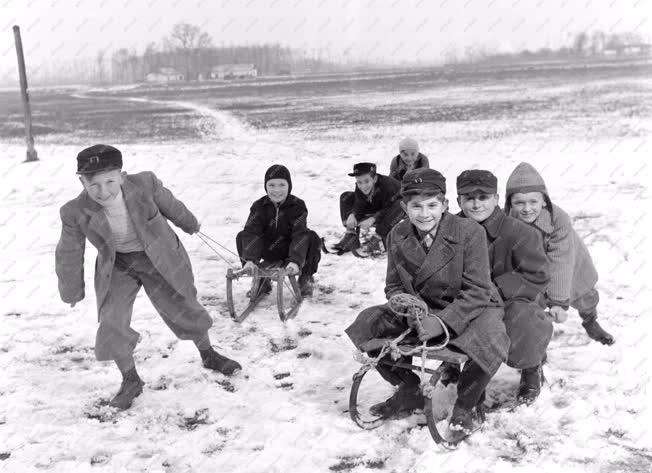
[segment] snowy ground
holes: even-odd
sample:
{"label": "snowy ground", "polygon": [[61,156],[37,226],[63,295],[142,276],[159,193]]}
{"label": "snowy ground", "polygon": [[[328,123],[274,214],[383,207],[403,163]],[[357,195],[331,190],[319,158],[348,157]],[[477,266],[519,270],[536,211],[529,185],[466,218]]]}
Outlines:
{"label": "snowy ground", "polygon": [[[96,250],[86,250],[87,299],[72,309],[58,299],[53,254],[60,230],[58,208],[82,189],[74,174],[77,145],[74,140],[37,145],[41,162],[23,165],[24,145],[11,139],[1,143],[0,184],[2,200],[0,310],[0,471],[319,472],[323,471],[470,472],[495,471],[650,472],[652,461],[651,358],[649,214],[650,197],[650,116],[630,116],[602,107],[585,92],[605,88],[650,107],[652,80],[626,79],[564,86],[564,93],[586,101],[590,113],[580,116],[549,115],[452,122],[342,126],[327,132],[279,128],[260,131],[228,113],[199,102],[174,100],[170,108],[188,107],[202,125],[204,141],[147,140],[143,144],[112,143],[123,150],[126,171],[152,170],[198,215],[204,232],[233,249],[235,235],[244,224],[250,203],[263,193],[262,175],[272,162],[285,163],[293,173],[294,193],[307,201],[310,226],[329,240],[340,234],[337,195],[353,186],[347,174],[355,161],[372,160],[385,172],[400,137],[416,136],[433,166],[446,174],[453,211],[455,177],[464,168],[479,167],[495,171],[501,188],[515,164],[527,159],[545,175],[552,198],[574,217],[600,271],[600,319],[618,340],[610,349],[588,340],[575,313],[555,331],[545,372],[548,382],[534,406],[490,413],[484,428],[452,453],[435,446],[420,414],[388,423],[374,431],[362,431],[348,418],[347,405],[351,376],[359,368],[343,330],[363,307],[382,302],[385,261],[323,255],[314,297],[304,303],[296,320],[281,324],[270,296],[242,325],[230,321],[224,306],[226,264],[198,239],[179,232],[193,262],[199,293],[215,322],[210,334],[219,349],[242,363],[244,372],[232,379],[202,369],[193,345],[175,340],[141,292],[136,303],[132,326],[143,336],[134,356],[147,386],[130,411],[116,414],[101,405],[119,387],[119,374],[112,364],[95,362],[92,347],[97,322],[91,278]],[[489,403],[513,399],[519,374],[504,366],[490,385]],[[423,92],[428,100],[459,101],[465,93],[458,86]],[[559,83],[548,89],[541,83],[526,92],[536,98],[559,94]],[[420,98],[411,91],[388,96],[387,102],[413,104]],[[509,93],[502,87],[482,89],[483,100]],[[354,101],[382,105],[383,95],[356,96]],[[343,97],[326,99],[347,106]]]}

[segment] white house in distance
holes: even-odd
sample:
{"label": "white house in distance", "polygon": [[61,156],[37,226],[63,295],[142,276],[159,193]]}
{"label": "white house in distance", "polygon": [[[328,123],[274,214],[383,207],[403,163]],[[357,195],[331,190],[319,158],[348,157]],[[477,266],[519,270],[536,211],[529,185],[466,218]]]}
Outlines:
{"label": "white house in distance", "polygon": [[185,80],[184,74],[173,67],[169,66],[159,67],[159,70],[156,72],[152,72],[147,74],[146,79],[147,82],[168,83],[168,82],[181,81]]}
{"label": "white house in distance", "polygon": [[210,75],[210,79],[244,78],[249,77],[257,77],[257,70],[254,64],[224,64],[215,66],[211,70]]}

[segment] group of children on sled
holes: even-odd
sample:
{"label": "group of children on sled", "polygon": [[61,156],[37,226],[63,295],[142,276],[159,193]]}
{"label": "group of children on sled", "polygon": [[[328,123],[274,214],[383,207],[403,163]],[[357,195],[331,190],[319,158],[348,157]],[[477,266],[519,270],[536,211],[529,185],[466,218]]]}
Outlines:
{"label": "group of children on sled", "polygon": [[[543,179],[531,165],[521,162],[507,180],[504,211],[498,205],[498,180],[489,170],[466,170],[457,177],[457,201],[462,211],[455,216],[448,211],[446,178],[431,168],[414,139],[406,138],[399,143],[399,154],[392,161],[389,177],[377,173],[374,163],[357,163],[350,175],[356,179],[356,189],[340,196],[340,214],[346,233],[336,247],[349,250],[359,245],[359,233],[373,229],[387,250],[386,297],[408,292],[421,298],[435,317],[427,317],[415,328],[419,340],[434,344],[443,339],[443,324],[451,336],[449,346],[466,354],[470,360],[462,367],[448,364],[441,379],[443,383],[457,383],[458,396],[449,422],[452,429],[471,431],[473,422],[473,409],[483,398],[486,386],[503,362],[522,372],[517,397],[522,402],[530,403],[540,394],[542,365],[553,330],[551,320],[564,321],[569,306],[578,310],[589,337],[609,346],[615,339],[597,323],[597,274],[585,245],[572,227],[571,218],[550,199]],[[130,325],[134,300],[142,285],[156,310],[178,338],[194,341],[204,367],[230,375],[241,369],[240,364],[214,351],[208,333],[213,321],[198,301],[189,256],[168,221],[192,235],[201,229],[196,217],[150,172],[122,173],[122,153],[112,146],[95,145],[78,153],[76,170],[84,190],[61,208],[62,233],[56,249],[56,270],[62,300],[72,306],[84,298],[83,260],[86,238],[96,247],[95,286],[99,323],[95,344],[97,360],[113,360],[123,375],[122,385],[109,405],[125,410],[142,391],[143,383],[135,368],[133,352],[140,336]],[[236,237],[236,246],[244,267],[283,266],[289,274],[298,275],[302,295],[311,296],[320,258],[320,237],[308,228],[306,203],[292,194],[292,180],[288,168],[274,164],[264,175],[265,196],[253,202],[245,227]],[[345,331],[358,349],[374,354],[378,349],[373,340],[401,335],[412,322],[394,314],[386,304],[365,309]],[[387,417],[421,408],[424,404],[419,377],[409,369],[377,365],[378,371],[398,389],[388,400],[372,407],[374,413]]]}

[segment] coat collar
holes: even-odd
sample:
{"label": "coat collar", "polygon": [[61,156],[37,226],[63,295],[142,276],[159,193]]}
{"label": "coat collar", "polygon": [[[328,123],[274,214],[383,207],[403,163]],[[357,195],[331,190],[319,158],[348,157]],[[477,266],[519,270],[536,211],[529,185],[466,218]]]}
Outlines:
{"label": "coat collar", "polygon": [[538,228],[546,234],[550,234],[553,233],[554,228],[552,220],[552,216],[549,210],[545,206],[537,218],[533,223],[534,226]]}
{"label": "coat collar", "polygon": [[494,209],[494,210],[490,216],[481,223],[490,238],[493,240],[497,238],[499,234],[506,217],[503,211],[497,206]]}
{"label": "coat collar", "polygon": [[459,226],[455,224],[455,217],[446,211],[439,223],[436,235],[428,253],[426,254],[413,229],[413,225],[408,221],[396,227],[397,241],[401,242],[402,253],[411,263],[419,268],[414,279],[414,285],[417,286],[429,278],[430,276],[438,271],[453,258],[455,253],[454,244],[459,243],[461,238]]}

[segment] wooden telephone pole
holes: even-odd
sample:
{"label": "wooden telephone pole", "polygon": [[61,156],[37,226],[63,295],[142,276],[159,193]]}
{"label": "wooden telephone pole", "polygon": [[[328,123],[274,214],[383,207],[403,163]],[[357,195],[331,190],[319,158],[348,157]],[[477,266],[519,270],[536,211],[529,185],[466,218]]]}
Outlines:
{"label": "wooden telephone pole", "polygon": [[25,128],[27,149],[26,156],[26,162],[34,161],[38,161],[38,156],[36,151],[34,148],[34,141],[32,131],[32,122],[31,111],[27,89],[27,81],[23,50],[19,26],[15,25],[13,28],[18,62],[20,81],[22,99],[24,111]]}

